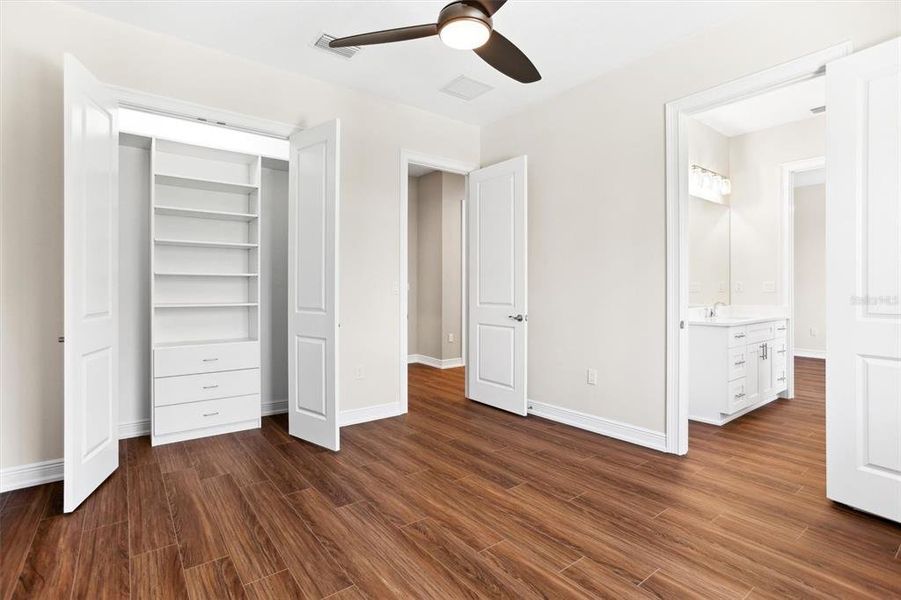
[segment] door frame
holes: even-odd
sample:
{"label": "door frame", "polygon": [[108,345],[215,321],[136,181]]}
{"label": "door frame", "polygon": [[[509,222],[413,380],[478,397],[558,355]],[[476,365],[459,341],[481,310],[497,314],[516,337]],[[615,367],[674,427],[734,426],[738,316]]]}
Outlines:
{"label": "door frame", "polygon": [[816,157],[794,161],[782,164],[782,200],[781,249],[782,285],[784,302],[789,320],[790,326],[787,332],[786,376],[787,391],[782,398],[794,398],[795,394],[794,359],[795,355],[794,310],[795,280],[794,256],[795,202],[795,175],[820,169],[826,168],[826,160],[824,155]]}
{"label": "door frame", "polygon": [[[409,165],[414,164],[431,168],[439,171],[463,175],[468,183],[468,174],[479,168],[479,164],[409,150],[401,148],[399,160],[399,278],[397,287],[399,300],[399,329],[400,333],[399,346],[399,396],[397,400],[398,414],[408,413],[408,306],[409,284],[408,261],[409,247],[408,230],[409,191],[408,187]],[[461,354],[465,366],[468,362],[466,347],[466,331],[468,322],[467,299],[467,270],[468,242],[466,226],[468,191],[468,184],[464,186],[464,194],[461,210],[461,224],[462,228],[461,243],[461,279],[462,309]]]}
{"label": "door frame", "polygon": [[665,424],[666,452],[680,455],[688,453],[688,329],[684,327],[688,317],[688,238],[687,234],[688,196],[688,150],[685,120],[691,115],[780,87],[823,75],[827,63],[852,53],[853,47],[849,40],[822,50],[689,96],[665,104],[666,242],[666,420]]}

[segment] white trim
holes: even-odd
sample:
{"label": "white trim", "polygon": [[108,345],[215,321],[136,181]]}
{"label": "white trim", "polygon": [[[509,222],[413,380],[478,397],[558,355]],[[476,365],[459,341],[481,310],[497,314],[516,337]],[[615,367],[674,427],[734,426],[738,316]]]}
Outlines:
{"label": "white trim", "polygon": [[825,350],[811,349],[794,348],[794,356],[799,357],[821,359],[825,360],[827,358],[827,354]]}
{"label": "white trim", "polygon": [[778,393],[769,397],[730,415],[724,415],[720,420],[701,417],[689,416],[690,420],[717,426],[722,426],[744,415],[760,408],[778,399],[788,399]]}
{"label": "white trim", "polygon": [[795,397],[794,340],[795,318],[794,311],[794,220],[795,204],[794,199],[795,179],[798,174],[824,169],[826,165],[825,156],[821,156],[782,164],[782,204],[781,227],[780,266],[782,273],[783,303],[788,318],[786,369],[787,386],[786,397],[791,398]]}
{"label": "white trim", "polygon": [[33,463],[7,468],[0,470],[0,493],[63,480],[64,459],[56,459]]}
{"label": "white trim", "polygon": [[688,451],[688,398],[687,389],[688,355],[681,348],[687,348],[688,330],[680,328],[680,322],[688,320],[687,237],[687,194],[688,151],[684,131],[684,121],[688,115],[726,104],[819,75],[826,64],[852,52],[852,42],[844,42],[835,46],[666,104],[665,110],[666,194],[666,319],[666,450],[671,453],[684,454]]}
{"label": "white trim", "polygon": [[264,416],[287,413],[288,407],[288,399],[282,399],[280,400],[272,400],[267,402],[263,402],[261,406],[261,415]]}
{"label": "white trim", "polygon": [[256,134],[285,139],[303,127],[238,113],[168,97],[162,96],[106,83],[106,87],[120,106],[196,121],[200,118],[206,119],[207,124]]}
{"label": "white trim", "polygon": [[149,435],[151,431],[151,421],[149,418],[128,422],[120,422],[118,430],[119,434],[119,440],[127,439]]}
{"label": "white trim", "polygon": [[666,436],[663,432],[659,432],[609,419],[587,414],[582,412],[549,404],[528,400],[528,413],[557,422],[634,444],[665,452],[666,448]]}
{"label": "white trim", "polygon": [[340,412],[339,417],[339,426],[347,426],[401,415],[406,411],[402,410],[398,402],[391,402],[362,408],[345,410]]}
{"label": "white trim", "polygon": [[[401,149],[399,160],[399,263],[398,298],[400,334],[399,339],[399,395],[397,401],[401,415],[408,411],[408,292],[409,277],[408,272],[408,202],[409,198],[408,181],[408,169],[410,162],[445,172],[467,175],[478,168],[477,164]],[[466,250],[468,246],[465,235],[461,241],[463,258],[461,279],[462,283],[462,332],[460,341],[465,363],[467,318],[466,299]],[[464,193],[461,219],[465,224],[467,199]]]}
{"label": "white trim", "polygon": [[409,364],[416,363],[440,369],[458,368],[464,366],[464,361],[462,357],[447,359],[439,359],[425,355],[415,354],[410,354],[407,358],[407,363]]}

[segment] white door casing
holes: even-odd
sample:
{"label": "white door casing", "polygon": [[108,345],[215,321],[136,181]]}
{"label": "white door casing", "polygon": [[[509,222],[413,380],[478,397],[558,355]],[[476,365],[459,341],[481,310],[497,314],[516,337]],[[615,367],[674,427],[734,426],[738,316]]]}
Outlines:
{"label": "white door casing", "polygon": [[338,277],[338,213],[339,189],[340,122],[336,120],[293,134],[290,138],[289,176],[289,225],[288,256],[289,388],[289,431],[291,435],[335,451],[339,450],[338,395],[337,385],[338,319],[337,285]]}
{"label": "white door casing", "polygon": [[896,521],[901,521],[901,302],[901,78],[901,37],[830,63],[827,69],[827,187],[826,234],[828,359],[826,369],[827,495],[830,499]]}
{"label": "white door casing", "polygon": [[104,86],[74,57],[67,54],[64,58],[64,511],[73,512],[118,466],[118,411],[119,407],[118,346],[118,140],[117,105]]}
{"label": "white door casing", "polygon": [[466,379],[468,398],[521,415],[527,415],[527,332],[528,328],[527,281],[527,157],[520,156],[470,173],[468,180],[468,286],[469,294]]}

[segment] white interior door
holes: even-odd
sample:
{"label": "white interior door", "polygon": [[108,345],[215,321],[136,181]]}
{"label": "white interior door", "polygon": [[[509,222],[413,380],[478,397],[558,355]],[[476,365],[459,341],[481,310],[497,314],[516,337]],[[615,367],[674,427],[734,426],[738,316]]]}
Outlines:
{"label": "white interior door", "polygon": [[901,113],[901,37],[833,62],[827,66],[827,306],[828,358],[826,366],[827,494],[832,500],[897,521],[901,521],[901,302]]}
{"label": "white interior door", "polygon": [[469,293],[466,373],[468,398],[521,415],[527,415],[527,190],[526,185],[527,157],[521,156],[470,173],[468,180],[468,287]]}
{"label": "white interior door", "polygon": [[64,423],[64,511],[71,512],[118,467],[118,317],[118,138],[117,105],[104,87],[70,54],[64,60]]}
{"label": "white interior door", "polygon": [[340,128],[338,119],[294,134],[290,139],[289,178],[289,237],[288,241],[289,297],[288,309],[289,343],[289,431],[291,435],[336,451],[339,447],[337,376],[338,308],[337,297]]}

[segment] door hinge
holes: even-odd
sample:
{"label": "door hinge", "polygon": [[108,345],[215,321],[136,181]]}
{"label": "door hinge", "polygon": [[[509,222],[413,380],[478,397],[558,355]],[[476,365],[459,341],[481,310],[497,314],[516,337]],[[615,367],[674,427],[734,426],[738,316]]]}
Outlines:
{"label": "door hinge", "polygon": [[64,336],[59,336],[58,338],[58,342],[60,343],[64,343]]}
{"label": "door hinge", "polygon": [[685,321],[683,320],[681,320],[679,325],[680,329],[685,329]]}

